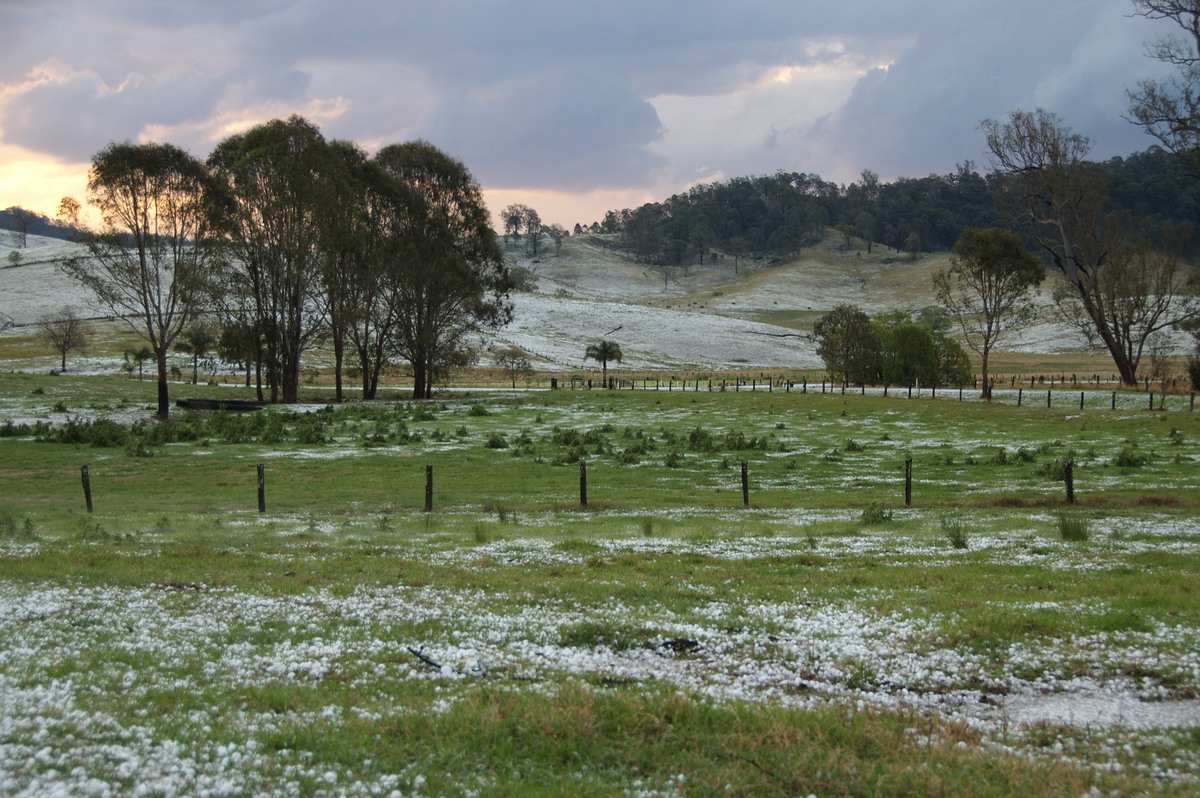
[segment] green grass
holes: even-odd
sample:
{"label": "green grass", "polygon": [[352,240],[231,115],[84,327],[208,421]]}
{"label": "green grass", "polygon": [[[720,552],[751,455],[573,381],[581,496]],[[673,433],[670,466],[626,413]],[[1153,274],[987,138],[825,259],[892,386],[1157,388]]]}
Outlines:
{"label": "green grass", "polygon": [[[50,747],[47,763],[27,755],[11,771],[20,783],[80,768],[128,793],[141,782],[103,752],[167,741],[245,793],[342,789],[355,781],[408,794],[971,795],[1188,793],[1200,771],[1200,736],[1188,731],[1089,730],[1059,722],[981,726],[957,716],[874,700],[907,691],[930,701],[960,691],[980,707],[1048,679],[1132,682],[1162,704],[1200,693],[1193,660],[1200,629],[1195,509],[1200,500],[1200,428],[1192,414],[1056,409],[797,393],[556,392],[344,407],[299,414],[277,407],[253,417],[190,417],[155,426],[135,381],[37,377],[0,374],[1,413],[31,427],[0,435],[0,676],[10,690],[67,690],[69,702],[17,709],[6,745]],[[64,427],[32,428],[59,403],[119,419],[123,442],[95,447],[78,421],[72,442],[53,442]],[[1073,457],[1078,506],[1067,517],[1059,464]],[[267,464],[267,514],[256,513],[256,464]],[[84,512],[79,467],[88,463],[96,513]],[[1064,539],[1058,518],[1086,524],[1087,544]],[[905,458],[914,462],[914,507],[902,505]],[[752,507],[743,509],[738,463],[749,462]],[[434,513],[423,513],[426,465],[434,466]],[[589,505],[579,507],[579,459],[587,460]],[[908,656],[931,664],[907,672]]]}

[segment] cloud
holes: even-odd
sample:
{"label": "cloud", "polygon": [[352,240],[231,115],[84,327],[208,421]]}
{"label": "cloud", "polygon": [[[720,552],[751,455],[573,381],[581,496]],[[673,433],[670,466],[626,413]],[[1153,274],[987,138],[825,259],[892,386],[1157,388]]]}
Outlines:
{"label": "cloud", "polygon": [[265,0],[236,4],[215,0],[44,1],[2,5],[8,38],[0,57],[0,143],[66,162],[84,161],[112,140],[165,137],[201,156],[225,135],[274,116],[308,114],[329,137],[352,139],[370,148],[421,136],[463,160],[485,186],[497,190],[626,197],[650,190],[664,196],[698,180],[788,169],[846,182],[868,167],[885,178],[951,171],[957,161],[983,159],[978,122],[1020,107],[1047,106],[1097,142],[1096,154],[1133,151],[1150,142],[1121,118],[1125,89],[1158,67],[1143,55],[1142,42],[1167,31],[1129,15],[1129,0],[920,0],[860,0],[819,4],[780,0],[613,0],[600,6],[548,0],[339,0]]}

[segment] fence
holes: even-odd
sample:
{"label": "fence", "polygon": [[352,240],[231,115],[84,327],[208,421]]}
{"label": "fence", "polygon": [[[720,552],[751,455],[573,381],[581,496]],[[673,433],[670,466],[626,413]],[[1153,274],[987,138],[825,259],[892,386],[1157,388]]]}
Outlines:
{"label": "fence", "polygon": [[[256,464],[257,509],[260,514],[267,512],[266,493],[266,471],[265,464]],[[434,465],[425,465],[424,512],[431,513],[434,509]],[[904,462],[903,498],[906,508],[913,505],[913,461],[910,456]],[[1062,477],[1065,484],[1065,499],[1068,504],[1075,504],[1074,479],[1074,463],[1069,458],[1063,465]],[[751,503],[749,462],[743,459],[740,463],[740,486],[743,506],[749,508]],[[80,467],[81,480],[87,512],[94,513],[92,485],[89,467],[86,463]],[[588,506],[588,481],[587,460],[581,460],[579,464],[579,506],[585,510]]]}
{"label": "fence", "polygon": [[[919,386],[875,386],[839,384],[825,381],[809,383],[765,378],[726,379],[696,378],[692,380],[657,379],[629,380],[609,378],[608,390],[635,390],[697,392],[783,391],[788,392],[914,398],[949,399],[958,401],[987,402],[976,385],[951,387]],[[1195,392],[1184,394],[1163,392],[1126,390],[1078,390],[1078,382],[1071,382],[1072,388],[1034,387],[992,388],[991,404],[1014,404],[1018,406],[1033,406],[1040,403],[1043,395],[1045,407],[1097,408],[1166,410],[1170,398],[1172,409],[1195,410]],[[571,378],[561,381],[553,377],[550,382],[551,390],[604,390],[604,383],[582,378]]]}

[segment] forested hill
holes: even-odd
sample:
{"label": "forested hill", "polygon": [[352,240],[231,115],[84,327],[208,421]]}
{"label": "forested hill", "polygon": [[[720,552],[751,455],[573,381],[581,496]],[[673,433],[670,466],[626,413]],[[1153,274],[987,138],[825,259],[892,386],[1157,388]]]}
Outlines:
{"label": "forested hill", "polygon": [[[864,170],[861,180],[843,187],[809,174],[781,172],[768,176],[736,178],[725,182],[699,185],[661,202],[609,213],[598,226],[600,231],[620,234],[620,241],[635,259],[662,265],[700,264],[712,250],[755,257],[787,257],[820,240],[828,228],[835,228],[851,239],[859,239],[865,249],[877,244],[912,252],[950,250],[967,227],[1005,226],[1005,218],[994,199],[993,189],[1002,178],[997,174],[980,175],[969,162],[950,174],[881,182],[876,174]],[[1109,178],[1111,210],[1146,217],[1161,225],[1191,224],[1193,231],[1185,253],[1193,258],[1200,254],[1200,226],[1196,226],[1200,204],[1200,181],[1174,156],[1157,147],[1131,156],[1089,165]]]}
{"label": "forested hill", "polygon": [[[19,237],[36,236],[66,240],[71,240],[78,236],[76,230],[44,215],[15,206],[0,210],[0,229],[16,233]],[[18,240],[18,247],[26,246],[22,241]]]}

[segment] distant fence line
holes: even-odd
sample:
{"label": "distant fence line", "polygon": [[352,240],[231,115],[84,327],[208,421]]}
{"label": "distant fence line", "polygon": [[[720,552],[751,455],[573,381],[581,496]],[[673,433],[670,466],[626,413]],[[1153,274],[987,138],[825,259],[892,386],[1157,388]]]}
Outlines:
{"label": "distant fence line", "polygon": [[[918,386],[872,386],[824,381],[819,382],[748,378],[722,379],[702,378],[674,380],[651,379],[631,380],[612,377],[608,381],[607,389],[696,392],[779,391],[804,394],[811,393],[892,397],[968,400],[987,403],[976,383],[970,387],[963,385],[954,387]],[[994,404],[1037,405],[1044,399],[1045,407],[1133,409],[1167,410],[1170,397],[1170,409],[1194,411],[1196,393],[1181,394],[1168,392],[1115,390],[1078,390],[1079,382],[1059,383],[1059,387],[1037,387],[1054,384],[1031,382],[1034,387],[992,388],[990,401]],[[564,379],[550,378],[550,390],[605,390],[604,381],[573,377]]]}

